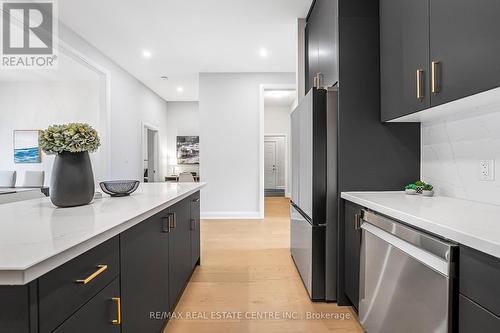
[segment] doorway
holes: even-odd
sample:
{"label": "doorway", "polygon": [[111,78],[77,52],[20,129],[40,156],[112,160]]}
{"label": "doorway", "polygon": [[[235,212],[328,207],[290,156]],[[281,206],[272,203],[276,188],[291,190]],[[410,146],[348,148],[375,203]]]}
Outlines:
{"label": "doorway", "polygon": [[264,141],[264,193],[266,197],[284,197],[286,188],[286,136],[282,135],[266,135]]}
{"label": "doorway", "polygon": [[285,84],[264,84],[260,86],[260,117],[261,121],[260,166],[260,213],[263,218],[264,214],[264,197],[269,196],[278,196],[285,197],[289,196],[291,182],[289,178],[291,174],[290,169],[290,125],[291,127],[290,115],[296,103],[297,95],[295,85]]}
{"label": "doorway", "polygon": [[145,183],[151,182],[155,182],[159,181],[158,164],[159,166],[159,142],[158,144],[159,133],[158,128],[152,125],[142,123],[143,143],[143,161],[142,176]]}

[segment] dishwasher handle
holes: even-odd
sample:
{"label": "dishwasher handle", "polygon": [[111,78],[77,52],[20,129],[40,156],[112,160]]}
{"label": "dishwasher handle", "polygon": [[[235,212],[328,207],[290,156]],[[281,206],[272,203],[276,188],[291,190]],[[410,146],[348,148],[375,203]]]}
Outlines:
{"label": "dishwasher handle", "polygon": [[439,257],[418,247],[395,236],[369,223],[364,223],[360,226],[364,232],[368,232],[373,235],[386,242],[428,267],[441,274],[447,277],[450,277],[451,271],[451,266],[450,262]]}

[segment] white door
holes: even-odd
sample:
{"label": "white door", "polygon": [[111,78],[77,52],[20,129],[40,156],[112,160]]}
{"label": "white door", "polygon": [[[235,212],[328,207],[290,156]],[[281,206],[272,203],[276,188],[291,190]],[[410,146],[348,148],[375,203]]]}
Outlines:
{"label": "white door", "polygon": [[264,154],[265,154],[264,159],[264,171],[265,189],[276,189],[276,141],[265,141]]}

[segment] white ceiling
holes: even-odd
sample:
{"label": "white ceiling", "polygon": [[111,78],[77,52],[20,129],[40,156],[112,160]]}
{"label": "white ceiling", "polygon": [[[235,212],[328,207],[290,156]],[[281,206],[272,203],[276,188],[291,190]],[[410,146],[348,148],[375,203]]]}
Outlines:
{"label": "white ceiling", "polygon": [[264,102],[266,107],[290,107],[295,102],[296,96],[296,90],[265,90],[264,93]]}
{"label": "white ceiling", "polygon": [[[296,18],[305,17],[312,0],[106,0],[65,0],[58,2],[60,19],[67,25],[167,100],[198,100],[198,72],[295,72],[296,31]],[[268,56],[264,58],[258,54],[263,47],[268,51]],[[143,50],[148,50],[152,53],[149,59],[144,58],[142,54]],[[179,85],[185,89],[182,93],[176,92]],[[162,75],[168,76],[168,80],[161,80]]]}

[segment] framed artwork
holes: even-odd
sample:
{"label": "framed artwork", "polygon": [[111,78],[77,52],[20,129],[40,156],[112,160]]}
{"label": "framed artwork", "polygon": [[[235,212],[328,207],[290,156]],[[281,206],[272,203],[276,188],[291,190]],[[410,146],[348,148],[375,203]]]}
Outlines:
{"label": "framed artwork", "polygon": [[14,163],[41,163],[41,148],[38,141],[40,130],[14,130],[13,136],[14,156]]}
{"label": "framed artwork", "polygon": [[177,136],[177,164],[199,164],[199,136]]}

